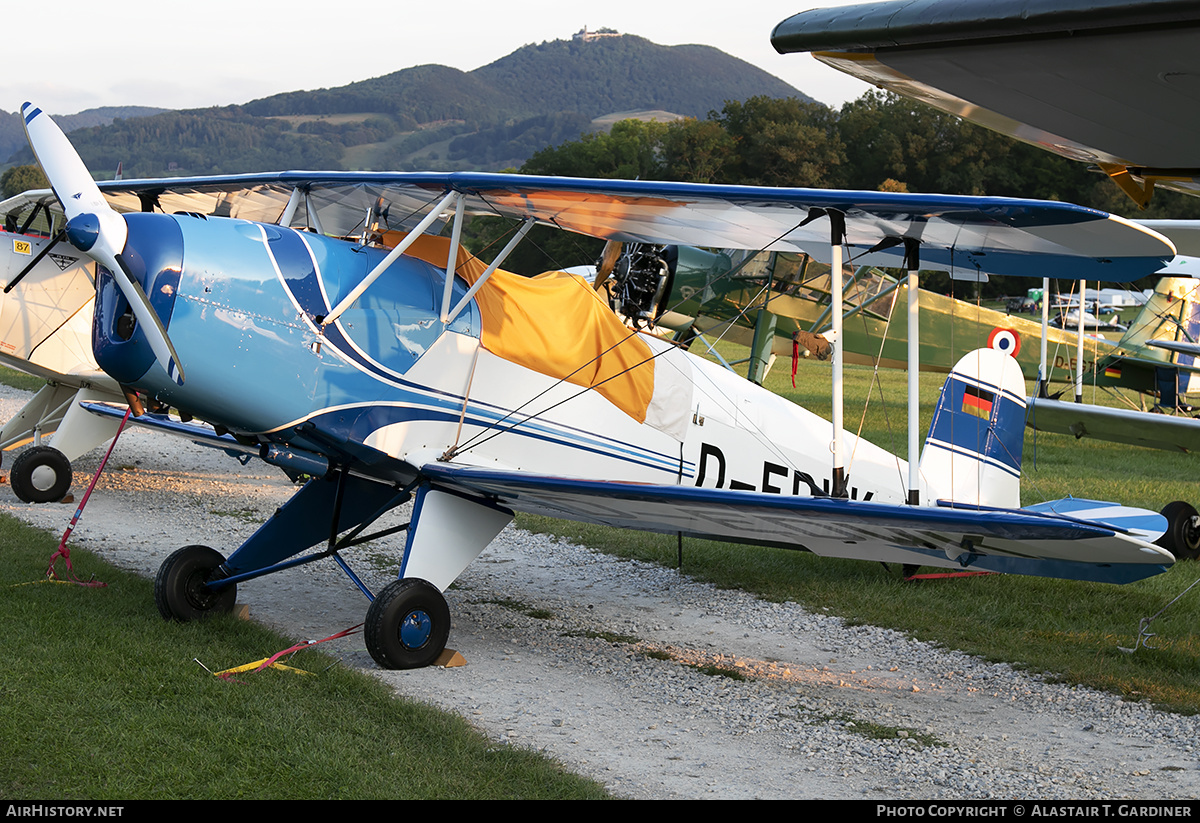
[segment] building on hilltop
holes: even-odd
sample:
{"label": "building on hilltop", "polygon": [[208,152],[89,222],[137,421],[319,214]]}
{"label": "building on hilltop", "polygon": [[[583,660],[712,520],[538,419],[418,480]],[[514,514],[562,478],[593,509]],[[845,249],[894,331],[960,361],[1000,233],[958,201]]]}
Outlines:
{"label": "building on hilltop", "polygon": [[610,28],[604,27],[594,32],[589,32],[586,26],[572,36],[572,40],[576,42],[589,42],[598,39],[608,37],[618,37],[622,36],[620,32]]}

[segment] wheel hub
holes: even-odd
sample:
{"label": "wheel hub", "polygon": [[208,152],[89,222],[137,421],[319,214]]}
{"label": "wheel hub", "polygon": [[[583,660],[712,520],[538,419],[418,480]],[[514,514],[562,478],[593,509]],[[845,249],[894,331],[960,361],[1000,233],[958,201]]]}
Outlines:
{"label": "wheel hub", "polygon": [[432,621],[428,613],[419,608],[408,613],[401,622],[399,632],[400,641],[407,649],[416,650],[421,648],[428,643],[432,632]]}
{"label": "wheel hub", "polygon": [[192,572],[188,577],[184,589],[184,593],[188,602],[197,609],[206,610],[210,609],[218,597],[218,592],[206,585],[211,573],[211,570],[199,569]]}
{"label": "wheel hub", "polygon": [[30,482],[33,487],[39,491],[45,492],[54,486],[57,479],[57,472],[49,466],[42,465],[35,468],[30,475]]}

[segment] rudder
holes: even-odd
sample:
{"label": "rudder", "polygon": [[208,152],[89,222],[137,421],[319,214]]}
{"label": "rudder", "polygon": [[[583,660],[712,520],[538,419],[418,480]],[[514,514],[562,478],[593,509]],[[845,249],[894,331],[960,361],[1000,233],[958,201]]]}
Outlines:
{"label": "rudder", "polygon": [[1020,473],[1024,434],[1026,401],[1024,377],[1015,359],[997,350],[985,348],[967,354],[958,361],[942,390],[920,460],[920,472],[933,498],[993,507],[1020,508]]}

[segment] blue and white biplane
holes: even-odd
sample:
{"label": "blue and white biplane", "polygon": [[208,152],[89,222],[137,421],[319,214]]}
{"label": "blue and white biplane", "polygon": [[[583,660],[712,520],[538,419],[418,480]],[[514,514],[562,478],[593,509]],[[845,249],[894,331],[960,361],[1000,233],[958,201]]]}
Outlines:
{"label": "blue and white biplane", "polygon": [[[364,632],[370,654],[384,668],[419,667],[437,661],[447,641],[451,615],[442,593],[519,510],[631,528],[807,550],[822,555],[1122,583],[1159,573],[1175,562],[1171,552],[1152,543],[1167,529],[1163,516],[1112,504],[1069,499],[1020,509],[1019,486],[1026,389],[1016,362],[989,348],[965,356],[946,383],[920,460],[912,405],[908,462],[841,430],[840,356],[834,346],[832,423],[662,340],[628,328],[582,279],[559,273],[524,279],[497,268],[530,227],[539,222],[607,240],[805,251],[831,262],[836,279],[847,251],[860,263],[944,269],[974,278],[1051,266],[1063,277],[1126,282],[1156,271],[1175,254],[1170,242],[1154,232],[1095,210],[1038,201],[451,173],[290,173],[95,184],[61,130],[35,106],[21,109],[29,140],[66,213],[68,242],[98,263],[93,339],[96,362],[128,391],[172,407],[229,433],[222,441],[309,480],[288,503],[227,558],[212,548],[187,545],[163,562],[154,588],[163,617],[187,621],[233,608],[237,583],[325,556],[338,560],[370,600]],[[400,578],[375,594],[350,573],[339,553],[376,535],[363,534],[385,512],[413,499]],[[485,265],[459,248],[460,228],[467,213],[511,216],[521,225],[495,263]],[[449,236],[425,233],[444,220]]]}

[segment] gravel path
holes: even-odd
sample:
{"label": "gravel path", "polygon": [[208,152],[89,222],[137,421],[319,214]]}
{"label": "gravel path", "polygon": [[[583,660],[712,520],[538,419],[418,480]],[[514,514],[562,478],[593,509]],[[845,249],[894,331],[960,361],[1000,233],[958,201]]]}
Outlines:
{"label": "gravel path", "polygon": [[[369,670],[401,693],[460,713],[494,739],[545,751],[574,770],[604,782],[616,795],[635,798],[831,798],[886,799],[1033,798],[1045,799],[1194,798],[1200,795],[1199,719],[1171,715],[1086,689],[1047,684],[1017,671],[914,641],[895,631],[847,625],[840,619],[696,583],[674,571],[610,558],[586,549],[509,527],[447,592],[454,621],[449,645],[466,656],[466,667],[398,672],[379,672],[357,635],[325,646],[347,664]],[[161,435],[131,429],[123,437],[72,539],[120,565],[152,574],[169,552],[188,543],[205,543],[228,554],[294,490],[282,475],[259,461],[243,467],[227,456]],[[240,586],[239,598],[253,615],[296,639],[318,639],[361,622],[368,603],[330,563],[318,563]],[[374,591],[394,578],[403,543],[399,535],[349,557]],[[0,487],[0,509],[60,534],[76,507],[22,505],[6,485]],[[73,492],[80,497],[101,455],[78,460]],[[1,389],[0,420],[10,417],[29,395]],[[744,673],[745,680],[707,675],[687,664],[712,664]],[[907,738],[879,740],[869,734],[875,725],[906,730]]]}

